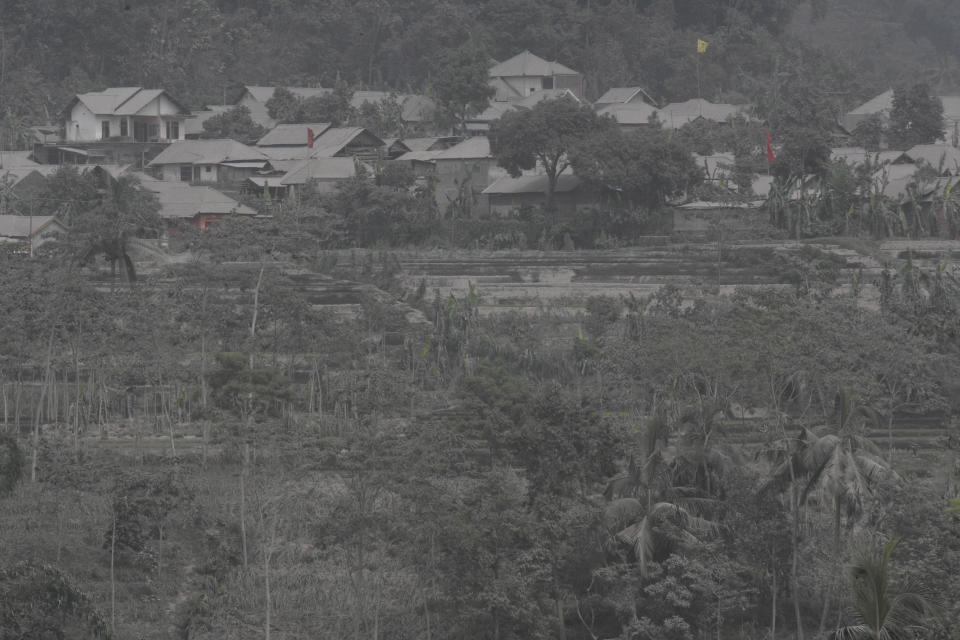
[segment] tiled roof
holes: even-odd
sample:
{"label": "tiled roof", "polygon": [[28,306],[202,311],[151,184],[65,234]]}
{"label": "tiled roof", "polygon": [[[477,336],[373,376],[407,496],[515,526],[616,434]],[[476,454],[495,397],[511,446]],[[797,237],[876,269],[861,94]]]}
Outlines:
{"label": "tiled roof", "polygon": [[488,75],[492,77],[519,77],[523,76],[544,77],[559,75],[579,75],[578,72],[556,62],[549,62],[526,50],[490,68]]}
{"label": "tiled roof", "polygon": [[671,103],[658,110],[658,118],[667,126],[678,128],[701,117],[707,120],[718,122],[724,122],[730,117],[743,112],[745,106],[728,104],[715,104],[703,99],[693,99],[683,102]]}
{"label": "tiled roof", "polygon": [[0,215],[0,237],[13,238],[29,238],[32,232],[34,236],[43,231],[45,227],[53,223],[60,224],[56,220],[56,216],[29,216],[7,215]]}
{"label": "tiled roof", "polygon": [[166,218],[183,218],[190,219],[200,214],[223,215],[227,214],[248,215],[256,215],[253,209],[241,204],[217,190],[204,186],[197,186],[181,182],[151,181],[143,180],[142,184],[143,188],[157,195],[160,206],[160,216]]}
{"label": "tiled roof", "polygon": [[619,125],[638,125],[647,124],[651,115],[658,112],[656,108],[644,102],[633,102],[635,103],[615,104],[611,104],[600,109],[597,113],[600,115],[609,115],[615,119]]}
{"label": "tiled roof", "polygon": [[71,108],[75,101],[81,102],[96,115],[135,115],[159,96],[164,95],[184,114],[190,113],[187,109],[163,90],[159,89],[148,90],[137,87],[117,87],[98,92],[90,92],[76,95],[66,109]]}
{"label": "tiled roof", "polygon": [[170,145],[151,161],[147,166],[157,166],[167,164],[218,164],[226,162],[249,161],[257,161],[261,160],[265,163],[270,160],[263,152],[259,150],[230,139],[212,139],[208,140],[193,140],[179,141]]}
{"label": "tiled roof", "polygon": [[491,156],[489,139],[484,136],[476,136],[467,139],[456,145],[437,154],[433,160],[460,160],[490,158]]}
{"label": "tiled roof", "polygon": [[307,130],[312,129],[315,137],[319,136],[325,131],[331,127],[331,123],[328,122],[324,123],[282,124],[276,126],[259,140],[256,143],[258,147],[271,146],[301,146],[306,147],[308,140],[308,135]]}
{"label": "tiled roof", "polygon": [[329,180],[348,179],[356,176],[356,165],[354,159],[349,157],[312,157],[302,161],[285,175],[280,182],[283,185],[295,185],[304,184],[311,179]]}
{"label": "tiled roof", "polygon": [[610,89],[594,102],[597,105],[618,104],[630,103],[640,96],[641,100],[647,96],[642,87],[615,87]]}
{"label": "tiled roof", "polygon": [[903,153],[901,157],[903,159],[915,163],[919,160],[923,160],[936,169],[940,168],[940,163],[943,162],[943,169],[955,175],[960,173],[960,150],[948,144],[921,144],[913,147]]}
{"label": "tiled roof", "polygon": [[371,136],[371,146],[379,148],[383,146],[383,141],[367,130],[361,127],[336,127],[328,129],[315,139],[313,152],[310,157],[332,157],[339,153],[351,142],[359,136]]}
{"label": "tiled roof", "polygon": [[578,98],[568,89],[543,89],[532,93],[526,97],[511,103],[515,107],[524,108],[528,109],[545,100],[558,99],[564,97],[569,97],[580,103]]}

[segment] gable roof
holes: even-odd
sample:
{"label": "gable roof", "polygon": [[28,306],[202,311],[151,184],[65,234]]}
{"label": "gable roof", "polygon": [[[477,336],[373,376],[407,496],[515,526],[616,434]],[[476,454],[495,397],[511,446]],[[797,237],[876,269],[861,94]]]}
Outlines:
{"label": "gable roof", "polygon": [[868,159],[872,162],[879,165],[885,164],[897,159],[903,154],[899,151],[883,150],[885,151],[868,151],[864,148],[858,147],[837,147],[831,149],[831,160],[836,161],[841,160],[850,164],[857,164],[865,162]]}
{"label": "gable roof", "polygon": [[549,100],[558,99],[568,96],[579,103],[580,99],[569,89],[543,89],[534,92],[519,100],[512,102],[513,107],[528,109],[543,101]]}
{"label": "gable roof", "polygon": [[311,156],[316,149],[305,146],[278,146],[258,147],[270,160],[271,164],[274,168],[279,169],[277,162],[284,161],[299,161]]}
{"label": "gable roof", "polygon": [[936,170],[940,167],[940,162],[943,161],[943,169],[955,175],[960,174],[960,150],[948,144],[922,144],[912,147],[895,160],[896,164],[913,163],[923,160]]}
{"label": "gable roof", "polygon": [[434,136],[430,137],[402,138],[405,145],[413,151],[442,150],[448,148],[462,140],[457,136]]}
{"label": "gable roof", "polygon": [[893,89],[889,89],[848,112],[849,115],[868,115],[888,111],[892,108],[893,102]]}
{"label": "gable roof", "polygon": [[359,138],[366,138],[369,147],[379,148],[383,146],[384,141],[363,127],[332,127],[323,132],[320,136],[316,137],[314,143],[314,151],[311,157],[332,157],[341,152],[351,143]]}
{"label": "gable roof", "polygon": [[356,176],[356,163],[352,157],[312,157],[302,161],[294,168],[289,171],[280,181],[280,185],[296,185],[305,184],[309,179],[329,180],[348,179]]}
{"label": "gable roof", "polygon": [[148,191],[156,195],[160,205],[160,216],[164,218],[182,218],[191,219],[200,214],[217,215],[235,214],[240,215],[256,215],[255,211],[220,192],[207,186],[197,186],[182,182],[173,182],[149,180],[143,180],[141,184]]}
{"label": "gable roof", "polygon": [[684,102],[671,103],[658,110],[658,117],[666,125],[676,128],[700,118],[717,122],[724,122],[730,117],[742,113],[744,106],[720,103],[712,103],[703,99],[692,99]]}
{"label": "gable roof", "polygon": [[35,236],[44,231],[49,226],[54,225],[58,226],[62,229],[63,227],[55,216],[34,216],[0,215],[0,237],[13,238],[21,238],[25,239],[29,237]]}
{"label": "gable roof", "polygon": [[614,87],[609,89],[599,98],[595,101],[594,105],[623,104],[634,102],[639,95],[642,100],[647,102],[652,103],[653,101],[642,87]]}
{"label": "gable roof", "polygon": [[476,136],[467,139],[460,143],[438,153],[433,159],[436,160],[457,160],[480,159],[493,157],[491,155],[489,139],[484,136]]}
{"label": "gable roof", "polygon": [[[272,97],[277,86],[248,86],[244,87],[246,92],[250,94],[256,101],[264,103]],[[332,92],[331,88],[311,87],[282,87],[288,90],[296,96],[302,98],[306,98],[323,95]]]}
{"label": "gable roof", "polygon": [[401,162],[406,161],[410,162],[414,161],[425,162],[432,162],[435,158],[443,150],[412,150],[394,159],[394,162]]}
{"label": "gable roof", "polygon": [[32,167],[41,166],[30,158],[32,151],[10,151],[0,150],[0,171],[6,168],[21,167],[29,166]]}
{"label": "gable roof", "polygon": [[255,143],[258,147],[271,146],[301,146],[306,147],[308,142],[308,128],[313,130],[315,138],[331,127],[331,123],[280,124],[276,126]]}
{"label": "gable roof", "polygon": [[556,62],[549,62],[527,50],[491,67],[488,73],[489,77],[520,77],[524,76],[545,77],[560,75],[581,75],[577,71]]}
{"label": "gable roof", "polygon": [[644,102],[636,102],[634,103],[617,103],[608,105],[597,111],[598,115],[608,115],[614,118],[619,125],[639,125],[648,124],[650,116],[658,111],[656,108]]}
{"label": "gable roof", "polygon": [[[548,186],[548,179],[546,175],[522,175],[518,177],[502,176],[482,191],[483,194],[492,195],[525,194],[530,193],[545,194]],[[557,177],[557,182],[554,192],[559,193],[574,191],[582,182],[579,177],[571,174],[562,174]]]}
{"label": "gable roof", "polygon": [[148,104],[162,95],[177,107],[182,115],[189,115],[190,111],[164,90],[160,89],[145,90],[140,87],[116,87],[97,92],[91,92],[75,95],[61,113],[63,115],[69,113],[77,102],[82,102],[94,115],[135,115]]}
{"label": "gable roof", "polygon": [[269,161],[268,157],[261,151],[231,139],[209,139],[207,140],[188,140],[175,142],[171,144],[153,159],[147,166],[158,166],[168,164],[193,164],[197,165],[212,164],[219,164],[227,162],[260,161],[265,164]]}

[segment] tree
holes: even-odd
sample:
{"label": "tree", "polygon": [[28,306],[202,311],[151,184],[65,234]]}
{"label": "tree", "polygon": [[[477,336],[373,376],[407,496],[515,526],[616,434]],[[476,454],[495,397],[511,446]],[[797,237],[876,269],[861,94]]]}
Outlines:
{"label": "tree", "polygon": [[55,567],[31,562],[22,562],[6,568],[0,568],[0,638],[9,639],[29,638],[33,640],[59,640],[65,638],[81,640],[108,640],[113,637],[102,616],[85,593],[78,588],[65,574]]}
{"label": "tree", "polygon": [[850,584],[853,607],[860,623],[839,628],[831,636],[832,640],[907,640],[928,629],[926,622],[933,612],[932,604],[921,594],[905,589],[898,588],[891,580],[889,574],[889,559],[901,539],[894,538],[885,543],[879,552],[872,550],[861,551],[849,567]]}
{"label": "tree", "polygon": [[204,138],[230,138],[246,144],[253,144],[267,133],[267,129],[251,119],[249,108],[244,105],[238,105],[232,108],[214,116],[203,122],[204,131],[200,136]]}
{"label": "tree", "polygon": [[597,190],[611,191],[628,206],[657,207],[663,205],[668,197],[684,192],[702,182],[703,172],[677,139],[657,125],[651,125],[636,132],[625,134],[616,128],[610,128],[578,141],[570,154],[571,165],[576,175]]}
{"label": "tree", "polygon": [[857,124],[852,133],[854,143],[864,148],[868,151],[875,152],[880,150],[880,146],[885,133],[885,127],[882,117],[878,114],[871,114]]}
{"label": "tree", "polygon": [[508,112],[500,119],[491,123],[490,132],[491,151],[500,166],[506,169],[512,177],[519,177],[524,170],[531,170],[540,165],[548,179],[545,207],[549,210],[553,210],[553,197],[559,175],[570,166],[569,153],[586,137],[600,133],[616,126],[613,119],[599,117],[593,109],[568,96],[541,101],[531,109]]}
{"label": "tree", "polygon": [[469,46],[465,46],[454,50],[448,50],[441,57],[437,74],[432,84],[433,94],[439,106],[458,120],[461,130],[465,133],[465,120],[470,111],[479,113],[486,109],[496,90],[490,85],[488,76],[489,56],[481,49]]}
{"label": "tree", "polygon": [[898,87],[894,89],[893,101],[888,132],[891,146],[898,148],[909,148],[918,144],[933,143],[944,135],[943,104],[939,97],[933,95],[926,84],[920,83],[909,87]]}
{"label": "tree", "polygon": [[297,117],[300,106],[300,99],[288,89],[284,87],[276,87],[272,96],[265,103],[269,117],[280,123],[292,123],[296,122]]}

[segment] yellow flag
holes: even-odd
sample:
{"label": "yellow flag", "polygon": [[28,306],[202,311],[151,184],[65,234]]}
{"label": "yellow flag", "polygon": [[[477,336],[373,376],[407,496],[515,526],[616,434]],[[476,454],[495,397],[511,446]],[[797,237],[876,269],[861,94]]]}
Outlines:
{"label": "yellow flag", "polygon": [[697,49],[698,53],[704,53],[707,49],[708,46],[708,42],[698,38],[697,43]]}

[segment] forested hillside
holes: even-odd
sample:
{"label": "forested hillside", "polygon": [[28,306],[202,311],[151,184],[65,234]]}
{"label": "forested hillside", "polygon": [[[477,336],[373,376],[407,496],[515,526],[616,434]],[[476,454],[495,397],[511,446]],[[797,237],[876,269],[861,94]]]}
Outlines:
{"label": "forested hillside", "polygon": [[53,0],[4,0],[0,5],[0,109],[8,141],[18,125],[50,123],[72,94],[113,86],[163,87],[194,107],[236,99],[241,84],[333,86],[338,78],[354,87],[428,91],[442,53],[470,42],[500,61],[525,48],[585,73],[587,98],[595,97],[611,86],[643,85],[658,101],[685,100],[697,95],[696,37],[710,41],[709,55],[701,58],[702,95],[713,100],[755,100],[770,89],[775,70],[803,68],[804,73],[818,76],[848,106],[887,88],[894,80],[921,79],[940,91],[955,89],[957,5],[947,0],[914,0],[890,3],[817,0],[814,4],[759,0],[488,0],[469,3],[461,0],[275,0],[175,0],[160,3],[141,0],[97,0],[68,4]]}

